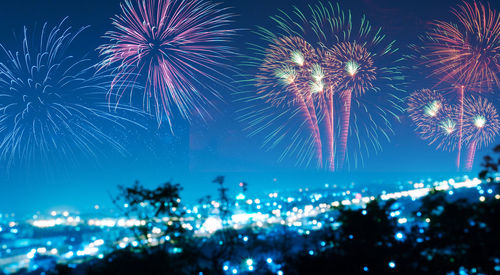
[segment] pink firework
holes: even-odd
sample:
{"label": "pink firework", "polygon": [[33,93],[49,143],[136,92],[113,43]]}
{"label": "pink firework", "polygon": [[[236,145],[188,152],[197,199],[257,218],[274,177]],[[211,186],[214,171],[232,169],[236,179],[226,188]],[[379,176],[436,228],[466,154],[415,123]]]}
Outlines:
{"label": "pink firework", "polygon": [[458,141],[460,139],[460,135],[458,126],[459,112],[459,107],[455,106],[444,105],[442,111],[439,116],[439,120],[437,125],[437,129],[435,132],[434,140],[435,140],[437,144],[437,148],[450,151],[454,151],[457,147]]}
{"label": "pink firework", "polygon": [[458,25],[441,21],[432,22],[433,29],[428,35],[427,40],[429,65],[434,68],[432,74],[440,77],[440,81],[456,84],[459,92],[459,131],[457,167],[460,168],[461,152],[463,140],[464,97],[466,88],[480,92],[486,90],[492,90],[496,87],[500,87],[500,81],[498,74],[500,67],[500,15],[494,10],[477,3],[470,4],[464,1],[462,5],[452,11],[458,21]]}
{"label": "pink firework", "polygon": [[428,141],[429,145],[434,145],[439,149],[451,151],[456,149],[459,136],[458,121],[459,108],[448,104],[442,93],[434,90],[426,89],[414,91],[407,100],[409,116],[412,121],[415,125],[417,134],[424,140]]}
{"label": "pink firework", "polygon": [[[210,105],[207,95],[219,97],[211,84],[223,84],[220,80],[221,74],[218,68],[225,67],[226,58],[232,53],[228,44],[234,32],[229,26],[232,16],[217,4],[196,0],[127,0],[121,6],[122,13],[113,19],[114,31],[107,32],[105,36],[110,42],[99,47],[100,53],[104,58],[102,66],[115,66],[116,75],[111,89],[119,91],[108,95],[117,94],[115,102],[119,102],[128,87],[132,93],[132,85],[144,86],[143,105],[149,112],[153,108],[159,124],[164,116],[172,128],[172,116],[177,113],[184,119],[190,120],[193,113],[203,117],[209,114],[205,106]],[[133,83],[125,86],[119,83]]]}
{"label": "pink firework", "polygon": [[[442,126],[449,129],[450,126],[444,126],[444,122],[448,113],[449,106],[442,94],[437,91],[428,89],[422,89],[416,91],[411,94],[407,101],[408,103],[408,110],[410,118],[416,127],[416,131],[422,139],[429,141],[429,145],[434,143],[439,139],[439,135]],[[451,124],[452,122],[446,124]]]}
{"label": "pink firework", "polygon": [[464,144],[467,144],[469,148],[466,161],[466,170],[471,170],[474,160],[476,149],[489,145],[499,133],[500,129],[500,118],[495,107],[483,97],[471,97],[465,99],[464,126],[463,125],[464,135]]}
{"label": "pink firework", "polygon": [[352,97],[354,93],[355,97],[363,95],[366,91],[373,88],[373,82],[376,78],[376,74],[377,69],[374,65],[373,56],[364,46],[355,42],[340,42],[332,47],[329,51],[326,58],[329,60],[327,70],[329,74],[334,75],[337,79],[336,88],[339,92],[344,104],[342,111],[343,116],[340,137],[340,149],[339,164],[342,166],[345,160],[350,121]]}
{"label": "pink firework", "polygon": [[312,87],[317,87],[318,85],[321,89],[311,90],[318,93],[320,106],[324,110],[320,113],[324,114],[325,120],[325,125],[327,144],[327,151],[329,154],[328,160],[329,170],[334,172],[335,168],[335,119],[334,96],[336,92],[335,86],[336,88],[338,81],[337,76],[326,71],[326,68],[331,67],[333,59],[329,58],[328,59],[329,53],[326,49],[318,52],[321,62],[314,66],[311,74],[313,79],[312,83]]}
{"label": "pink firework", "polygon": [[479,91],[486,90],[492,90],[496,87],[500,87],[500,80],[498,74],[500,67],[500,15],[497,11],[478,3],[474,2],[470,4],[464,1],[457,9],[453,9],[452,12],[458,20],[458,24],[439,21],[432,22],[433,29],[428,34],[428,44],[430,51],[428,55],[430,59],[429,63],[433,68],[433,74],[441,78],[442,81],[463,85],[467,85],[471,89],[475,89]]}
{"label": "pink firework", "polygon": [[345,165],[356,167],[363,164],[365,157],[382,149],[380,139],[388,139],[393,133],[390,119],[403,111],[400,105],[401,101],[397,94],[404,91],[398,87],[404,79],[400,71],[399,59],[393,41],[386,40],[380,29],[376,29],[363,17],[353,27],[351,13],[343,11],[339,5],[332,2],[324,2],[310,7],[303,11],[295,7],[292,13],[281,12],[279,15],[271,17],[276,28],[260,28],[257,32],[265,44],[253,44],[250,49],[256,54],[249,57],[248,65],[258,69],[258,73],[252,75],[251,83],[257,85],[258,93],[254,91],[255,85],[243,101],[251,106],[243,110],[241,119],[249,123],[252,135],[264,134],[265,143],[268,148],[283,146],[281,158],[293,154],[298,163],[310,164],[314,161],[332,171]]}
{"label": "pink firework", "polygon": [[313,134],[317,159],[320,167],[322,163],[322,145],[315,105],[313,99],[313,94],[319,92],[323,89],[321,79],[311,84],[311,79],[317,74],[317,78],[320,78],[319,73],[315,72],[313,68],[317,65],[318,57],[316,50],[307,42],[299,37],[284,37],[275,40],[266,52],[266,55],[257,75],[257,80],[258,94],[269,103],[277,106],[281,105],[294,106],[298,107],[304,115],[308,126]]}

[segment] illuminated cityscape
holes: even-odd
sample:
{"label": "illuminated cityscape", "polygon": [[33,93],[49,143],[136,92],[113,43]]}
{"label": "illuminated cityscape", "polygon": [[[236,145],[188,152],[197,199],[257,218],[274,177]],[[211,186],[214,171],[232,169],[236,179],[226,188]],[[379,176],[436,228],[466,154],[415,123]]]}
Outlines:
{"label": "illuminated cityscape", "polygon": [[[224,226],[234,228],[238,234],[238,239],[244,244],[249,242],[249,238],[269,238],[283,227],[298,235],[307,236],[328,227],[335,230],[343,224],[337,220],[339,206],[359,210],[365,216],[367,212],[366,207],[368,203],[377,199],[381,201],[396,200],[396,204],[391,208],[390,215],[397,222],[399,230],[394,236],[395,241],[403,241],[413,225],[425,229],[429,219],[421,220],[417,218],[422,214],[417,212],[419,200],[433,191],[441,191],[454,200],[464,198],[480,202],[487,200],[500,200],[500,194],[491,186],[476,178],[471,179],[466,177],[439,181],[427,180],[420,182],[408,182],[397,185],[392,190],[375,193],[365,188],[359,188],[353,184],[349,186],[326,185],[317,189],[301,188],[294,191],[269,193],[263,197],[251,197],[238,192],[232,201],[230,210],[232,214],[226,224],[221,220],[220,212],[221,202],[216,200],[191,206],[181,206],[185,215],[182,219],[182,228],[193,233],[194,238],[209,238]],[[38,213],[26,219],[12,214],[1,214],[0,221],[1,256],[0,267],[5,272],[15,272],[21,269],[29,271],[54,269],[57,263],[75,266],[92,258],[101,259],[118,249],[136,248],[144,245],[153,247],[170,241],[170,235],[164,235],[162,225],[152,228],[146,240],[140,240],[134,236],[132,228],[146,225],[148,221],[135,217],[124,217],[112,209],[102,209],[96,204],[92,213],[75,213],[67,211],[52,211],[48,213]],[[235,274],[250,272],[256,268],[255,263],[264,261],[269,265],[269,269],[277,274],[282,274],[283,258],[279,251],[272,251],[251,255],[241,262],[225,261],[222,268],[225,274]],[[301,247],[295,247],[297,253],[306,253],[313,255],[326,247],[326,239],[318,244],[308,243]],[[162,217],[163,225],[169,225],[169,217]],[[388,262],[389,268],[396,268],[396,262]],[[500,269],[499,263],[495,269]]]}

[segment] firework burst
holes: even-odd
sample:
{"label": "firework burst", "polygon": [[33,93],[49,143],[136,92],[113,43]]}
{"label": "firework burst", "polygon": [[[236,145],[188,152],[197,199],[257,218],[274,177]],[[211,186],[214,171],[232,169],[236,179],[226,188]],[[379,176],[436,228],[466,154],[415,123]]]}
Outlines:
{"label": "firework burst", "polygon": [[500,130],[500,119],[494,106],[483,97],[468,97],[464,99],[463,129],[460,133],[459,123],[461,116],[460,102],[455,106],[450,106],[441,93],[427,89],[422,89],[411,94],[408,100],[408,110],[410,118],[416,126],[417,133],[431,144],[435,144],[437,148],[452,151],[460,148],[458,144],[469,147],[466,160],[466,169],[470,170],[473,164],[476,150],[482,147],[487,146],[494,141]]}
{"label": "firework burst", "polygon": [[459,118],[459,109],[455,106],[450,105],[447,100],[443,97],[443,93],[434,90],[426,89],[422,89],[416,91],[409,96],[408,101],[408,112],[410,118],[416,127],[417,134],[424,140],[428,141],[429,145],[435,145],[437,149],[441,149],[449,151],[454,151],[457,147],[459,136],[458,120]]}
{"label": "firework burst", "polygon": [[318,62],[318,58],[314,48],[302,38],[296,37],[283,37],[275,41],[269,48],[257,75],[258,94],[268,102],[274,105],[288,104],[292,105],[309,95],[310,90],[307,88],[310,77],[309,77],[312,65]]}
{"label": "firework burst", "polygon": [[477,149],[487,146],[493,142],[495,138],[499,133],[500,129],[500,119],[496,109],[493,105],[484,98],[480,97],[471,97],[465,99],[464,126],[463,125],[464,135],[463,141],[469,147],[466,162],[466,169],[470,170],[473,164],[476,150]]}
{"label": "firework burst", "polygon": [[[330,170],[343,166],[344,162],[357,166],[363,163],[363,158],[372,151],[381,151],[380,138],[388,139],[392,132],[390,118],[395,117],[401,112],[400,100],[395,94],[403,91],[397,87],[402,82],[403,78],[397,65],[400,60],[396,56],[397,49],[383,37],[380,29],[374,30],[364,16],[357,25],[353,26],[350,12],[345,13],[338,5],[321,3],[304,12],[296,8],[290,14],[284,13],[271,18],[276,26],[276,30],[260,28],[258,33],[265,45],[252,45],[252,51],[256,53],[247,64],[260,70],[248,84],[258,91],[244,97],[245,104],[251,104],[242,110],[244,121],[250,124],[252,135],[264,133],[265,144],[272,148],[284,143],[282,158],[294,154],[299,154],[299,163],[311,163],[310,157],[316,157],[319,166],[325,165]],[[336,116],[336,110],[340,110],[341,116]],[[324,150],[323,154],[317,150]]]}
{"label": "firework burst", "polygon": [[284,104],[291,108],[297,108],[303,115],[309,128],[313,134],[316,154],[320,166],[322,162],[322,146],[317,117],[313,100],[313,94],[318,93],[322,91],[322,70],[318,63],[318,57],[315,50],[311,45],[301,38],[297,37],[285,37],[279,39],[270,46],[263,63],[259,68],[257,79],[258,95],[268,103],[277,106]]}
{"label": "firework burst", "polygon": [[457,167],[460,168],[461,152],[463,140],[464,98],[466,89],[478,92],[491,91],[500,86],[500,81],[498,74],[500,67],[500,15],[496,11],[477,2],[470,4],[464,1],[458,8],[452,10],[459,24],[437,21],[432,23],[432,29],[424,39],[427,53],[425,64],[432,68],[432,75],[440,78],[440,82],[448,82],[453,84],[458,88],[459,108],[458,128],[459,134],[458,144]]}
{"label": "firework burst", "polygon": [[94,66],[89,60],[76,58],[67,54],[68,49],[82,29],[72,33],[71,28],[63,28],[64,21],[59,25],[50,29],[46,23],[42,28],[40,40],[29,38],[25,27],[22,49],[18,51],[11,51],[1,45],[3,56],[0,62],[0,157],[10,164],[18,158],[23,160],[44,159],[54,154],[61,154],[68,157],[80,151],[94,157],[96,145],[107,144],[119,151],[125,150],[116,140],[109,135],[109,131],[114,128],[127,126],[131,121],[117,113],[133,111],[133,109],[117,106],[117,112],[109,112],[105,97],[113,77],[104,72],[95,73]]}
{"label": "firework burst", "polygon": [[410,118],[416,127],[416,130],[422,139],[428,140],[429,144],[433,144],[440,140],[440,138],[454,134],[456,131],[456,124],[454,118],[449,116],[453,113],[451,108],[441,93],[434,90],[422,89],[412,93],[408,99],[408,110]]}
{"label": "firework burst", "polygon": [[460,134],[458,125],[459,117],[459,110],[460,110],[457,106],[453,106],[445,105],[439,117],[439,121],[437,123],[438,128],[435,132],[435,140],[439,142],[437,142],[437,149],[441,149],[449,151],[454,151],[457,147],[460,138]]}
{"label": "firework burst", "polygon": [[500,81],[498,73],[500,69],[500,14],[496,11],[476,2],[470,4],[464,1],[460,6],[452,11],[458,21],[458,25],[441,21],[436,21],[431,24],[433,28],[428,34],[427,46],[429,49],[429,65],[433,67],[433,75],[440,77],[441,81],[449,82],[455,84],[465,85],[470,89],[474,89],[478,91],[487,90],[491,90],[496,87],[500,87]]}
{"label": "firework burst", "polygon": [[[310,24],[319,42],[320,48],[326,52],[324,66],[325,73],[331,80],[332,85],[331,89],[335,91],[337,104],[334,110],[339,110],[340,116],[336,116],[334,124],[338,129],[334,130],[337,143],[337,166],[342,167],[349,162],[355,166],[363,162],[363,152],[369,153],[371,148],[376,152],[381,151],[380,138],[388,139],[392,132],[390,119],[396,117],[402,110],[400,106],[401,100],[395,95],[402,92],[399,87],[403,79],[398,65],[397,50],[394,46],[394,41],[386,41],[381,29],[375,29],[363,16],[357,24],[353,22],[350,12],[344,13],[339,6],[325,6],[321,5],[317,6]],[[351,161],[347,158],[349,149]],[[352,146],[347,145],[352,142]]]}
{"label": "firework burst", "polygon": [[343,165],[345,157],[350,122],[351,106],[353,94],[355,97],[362,96],[368,90],[374,87],[372,81],[376,80],[376,70],[372,56],[372,54],[367,51],[365,47],[354,42],[340,42],[332,47],[329,51],[327,56],[328,62],[327,72],[337,78],[335,88],[339,91],[343,103],[342,114],[342,121],[340,137],[340,155],[339,164]]}
{"label": "firework burst", "polygon": [[[216,84],[224,85],[220,78],[225,76],[218,69],[225,67],[226,59],[233,54],[228,44],[235,31],[229,28],[233,16],[217,4],[200,0],[127,0],[121,5],[122,13],[113,19],[114,31],[107,32],[105,37],[112,42],[99,47],[103,59],[102,67],[114,65],[116,74],[111,91],[116,90],[115,99],[118,103],[129,86],[139,83],[144,85],[143,106],[149,113],[153,109],[159,123],[165,118],[172,128],[172,117],[176,114],[189,121],[194,113],[204,118],[209,115],[210,98],[220,98],[215,89]],[[121,85],[124,81],[132,85]]]}

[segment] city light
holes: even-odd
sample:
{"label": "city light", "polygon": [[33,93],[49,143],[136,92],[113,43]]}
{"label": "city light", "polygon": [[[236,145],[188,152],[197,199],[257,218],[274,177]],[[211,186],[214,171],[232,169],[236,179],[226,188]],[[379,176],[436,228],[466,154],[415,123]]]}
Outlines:
{"label": "city light", "polygon": [[388,266],[392,269],[394,269],[396,266],[395,262],[391,261],[388,263]]}
{"label": "city light", "polygon": [[[194,236],[208,237],[226,226],[233,228],[237,230],[248,226],[262,230],[269,230],[274,225],[283,225],[301,235],[310,235],[327,224],[335,229],[343,225],[336,221],[332,213],[341,204],[350,209],[358,209],[360,214],[366,216],[370,214],[365,205],[375,199],[375,195],[348,190],[330,195],[325,192],[303,190],[295,194],[287,194],[279,198],[276,192],[262,198],[245,198],[249,203],[239,204],[235,201],[234,207],[235,211],[224,226],[217,212],[221,204],[215,200],[210,203],[214,212],[202,219],[199,212],[203,205],[193,205],[192,208],[184,207],[187,214],[182,223],[182,228],[193,232]],[[58,239],[50,240],[25,252],[25,258],[29,260],[34,259],[36,255],[52,255],[69,261],[85,257],[94,257],[100,259],[115,248],[122,249],[128,246],[136,248],[142,245],[154,245],[171,241],[171,235],[164,235],[165,231],[161,226],[156,225],[151,227],[147,240],[139,241],[132,235],[125,235],[117,243],[114,239],[105,238],[98,233],[89,240],[78,245],[70,248],[54,244]],[[129,230],[135,226],[145,225],[147,221],[133,218],[100,216],[96,217],[90,216],[84,219],[67,211],[58,212],[52,211],[47,215],[33,215],[26,223],[41,230],[50,230],[54,228],[73,228],[78,231],[86,226],[103,232],[121,228]],[[400,200],[407,198],[409,202],[413,202],[412,198],[423,194],[415,191],[427,193],[431,188],[446,190],[447,195],[457,194],[459,189],[470,190],[475,190],[480,202],[486,202],[487,195],[500,200],[500,194],[493,194],[493,188],[481,188],[481,182],[476,179],[467,180],[461,181],[439,181],[425,185],[421,183],[408,185],[413,189],[384,192],[381,196],[381,200],[393,198]],[[267,256],[263,258],[252,257],[244,259],[243,263],[245,267],[235,266],[227,261],[222,267],[223,271],[235,274],[243,272],[252,272],[257,271],[256,263],[261,260],[265,262],[272,268],[278,268],[272,257]],[[389,212],[389,217],[393,219],[401,226],[414,225],[415,221],[409,218],[411,214],[398,206]],[[18,229],[22,222],[10,220],[3,226],[8,226],[10,232]],[[406,234],[402,231],[395,231],[394,239],[401,242],[406,240]],[[238,236],[244,246],[250,242],[250,236],[242,234]],[[304,252],[309,256],[314,257],[319,253],[313,249],[309,249]],[[323,249],[327,249],[327,241],[319,240],[317,245]],[[396,267],[396,263],[392,260],[387,265],[392,269]],[[346,238],[355,241],[357,237],[351,234]],[[416,211],[414,217],[421,217],[423,213]],[[432,221],[427,217],[423,219],[427,224]],[[415,241],[419,243],[425,241],[419,237]],[[170,219],[163,219],[167,224],[171,224]],[[424,233],[424,228],[419,228],[420,235]],[[11,251],[11,248],[3,247],[4,251]],[[372,270],[365,266],[362,271]],[[275,269],[277,275],[280,269]],[[219,244],[224,245],[222,239]],[[484,195],[479,195],[482,190]],[[293,208],[286,205],[292,204]]]}
{"label": "city light", "polygon": [[395,235],[395,239],[400,241],[405,239],[403,238],[405,237],[403,233],[401,232],[397,232]]}

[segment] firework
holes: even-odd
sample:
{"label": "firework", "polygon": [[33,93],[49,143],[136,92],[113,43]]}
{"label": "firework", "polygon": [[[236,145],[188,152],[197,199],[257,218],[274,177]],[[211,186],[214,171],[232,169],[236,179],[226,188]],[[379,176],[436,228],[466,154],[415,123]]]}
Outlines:
{"label": "firework", "polygon": [[452,151],[456,149],[459,136],[458,122],[459,114],[459,108],[450,105],[441,92],[434,90],[424,89],[413,92],[408,99],[408,112],[410,118],[416,127],[416,131],[421,138],[428,141],[429,145],[435,145],[437,149]]}
{"label": "firework", "polygon": [[[215,99],[219,97],[214,85],[224,85],[220,78],[225,76],[218,69],[226,67],[225,60],[233,53],[228,43],[235,31],[228,28],[233,16],[217,4],[198,0],[127,0],[121,6],[122,13],[113,19],[114,31],[107,32],[105,36],[111,42],[100,47],[100,53],[104,59],[101,63],[103,67],[114,65],[116,74],[111,91],[116,90],[116,102],[119,102],[126,89],[138,83],[144,85],[143,105],[149,113],[153,108],[159,123],[164,116],[172,129],[172,117],[176,114],[189,121],[194,113],[202,117],[209,115],[207,107],[211,105],[210,98]],[[131,85],[120,85],[124,80]]]}
{"label": "firework", "polygon": [[429,64],[434,68],[432,74],[440,77],[442,81],[468,86],[472,89],[481,90],[491,90],[495,87],[500,87],[500,80],[498,74],[500,66],[500,15],[494,10],[479,3],[474,2],[471,4],[464,2],[457,8],[452,11],[458,21],[457,25],[451,23],[440,21],[436,21],[432,23],[433,29],[428,34],[428,38],[427,45],[429,49],[428,56],[430,60]]}
{"label": "firework", "polygon": [[341,91],[341,96],[343,103],[342,113],[343,119],[341,127],[340,142],[340,155],[339,164],[343,165],[345,157],[350,120],[352,96],[362,96],[365,92],[373,87],[373,82],[376,78],[376,70],[372,56],[372,54],[367,51],[365,47],[354,42],[341,42],[331,48],[327,57],[329,61],[328,72],[337,78],[337,82],[336,89]]}
{"label": "firework", "polygon": [[470,170],[473,164],[476,150],[477,149],[487,146],[493,142],[495,137],[497,136],[500,130],[500,119],[496,109],[493,105],[484,98],[480,97],[471,97],[465,99],[464,126],[463,125],[464,135],[464,143],[468,145],[469,150],[467,155],[466,164],[466,169]]}
{"label": "firework", "polygon": [[[276,26],[276,30],[260,28],[258,32],[265,45],[253,45],[252,50],[256,55],[249,58],[249,65],[260,70],[247,84],[257,86],[257,91],[243,97],[244,102],[250,105],[242,110],[243,114],[242,119],[250,124],[251,135],[264,133],[265,144],[272,148],[284,143],[282,158],[294,153],[298,154],[300,162],[311,163],[310,157],[316,157],[319,166],[326,165],[330,171],[349,162],[354,166],[362,164],[364,156],[373,151],[377,152],[381,150],[380,139],[389,137],[392,132],[390,118],[401,112],[400,99],[394,95],[401,91],[398,87],[403,79],[397,65],[399,61],[393,43],[385,40],[380,29],[373,30],[370,24],[363,17],[358,25],[353,26],[350,12],[346,13],[337,5],[321,3],[304,12],[296,8],[290,14],[284,13],[272,18]],[[338,109],[342,116],[335,115]],[[317,150],[324,150],[323,154]]]}
{"label": "firework", "polygon": [[464,103],[463,126],[462,133],[460,133],[459,122],[461,115],[460,103],[455,106],[450,106],[441,93],[427,89],[422,89],[411,94],[408,100],[408,110],[410,118],[416,126],[417,133],[425,140],[428,140],[429,144],[436,144],[436,147],[452,151],[456,148],[460,148],[457,144],[468,146],[468,150],[466,162],[466,169],[471,170],[474,159],[475,153],[477,149],[490,144],[498,134],[500,130],[500,119],[494,106],[484,98],[480,97],[469,97],[465,98]]}
{"label": "firework", "polygon": [[[67,55],[67,50],[83,28],[73,33],[70,28],[63,28],[63,23],[50,29],[45,23],[41,32],[40,40],[29,38],[25,27],[21,51],[11,51],[0,45],[3,54],[0,65],[0,157],[10,164],[16,159],[31,160],[35,158],[46,158],[51,154],[74,155],[78,150],[94,157],[97,144],[108,144],[121,152],[125,149],[105,132],[117,127],[124,127],[131,121],[115,112],[108,112],[107,103],[105,97],[112,78],[103,72],[96,74],[93,66],[87,59],[81,59]],[[133,110],[119,106],[117,111]]]}
{"label": "firework", "polygon": [[460,138],[460,134],[458,124],[460,111],[459,107],[455,106],[444,105],[439,117],[439,121],[437,123],[438,128],[435,132],[435,138],[437,146],[436,145],[437,149],[441,149],[450,151],[454,151],[459,143]]}
{"label": "firework", "polygon": [[500,16],[496,11],[475,2],[471,4],[464,2],[460,6],[452,11],[458,21],[458,25],[441,21],[436,21],[432,23],[433,28],[426,38],[426,47],[428,48],[427,65],[433,68],[432,74],[440,78],[440,82],[449,82],[454,84],[458,87],[460,108],[459,109],[459,131],[457,167],[460,167],[461,149],[463,133],[464,99],[466,88],[479,92],[492,90],[496,87],[500,87],[498,72],[500,68]]}
{"label": "firework", "polygon": [[[415,125],[417,133],[425,140],[428,140],[430,144],[436,142],[438,134],[443,127],[440,126],[447,127],[453,124],[452,121],[448,121],[446,117],[449,112],[449,106],[442,94],[434,90],[424,89],[413,92],[408,99],[408,110],[410,118]],[[448,124],[448,126],[444,125]]]}
{"label": "firework", "polygon": [[[334,87],[339,105],[336,109],[340,110],[341,116],[338,116],[337,123],[339,130],[337,131],[338,151],[337,163],[341,168],[346,162],[346,155],[348,148],[348,140],[358,146],[356,151],[360,151],[363,146],[368,148],[368,140],[376,151],[381,150],[378,140],[381,135],[387,138],[391,131],[389,118],[400,112],[400,99],[394,95],[400,92],[398,86],[403,79],[398,67],[397,50],[393,45],[395,41],[386,41],[380,29],[372,29],[371,25],[363,16],[358,24],[353,24],[350,12],[344,14],[338,6],[327,8],[320,5],[311,24],[315,29],[317,37],[330,39],[329,43],[321,43],[321,47],[327,51],[325,66],[325,73],[333,79]],[[328,26],[332,26],[336,29],[335,33],[328,31]],[[365,140],[361,141],[360,134],[365,136]]]}
{"label": "firework", "polygon": [[322,158],[322,146],[317,117],[312,95],[322,91],[322,73],[321,68],[318,64],[318,57],[314,48],[300,37],[285,37],[279,39],[270,46],[263,63],[259,68],[257,79],[258,94],[269,103],[273,105],[280,105],[285,104],[292,108],[296,107],[302,112],[308,126],[313,134],[318,162],[321,166]]}

